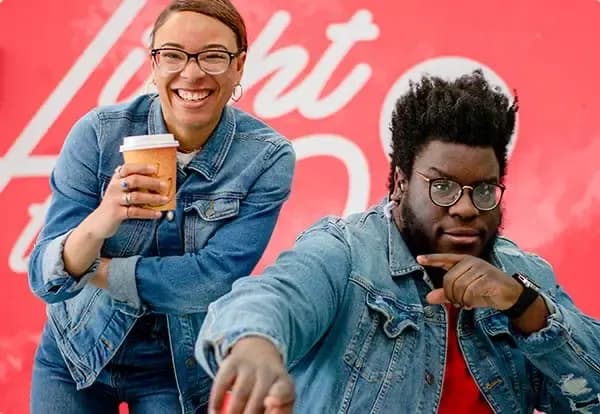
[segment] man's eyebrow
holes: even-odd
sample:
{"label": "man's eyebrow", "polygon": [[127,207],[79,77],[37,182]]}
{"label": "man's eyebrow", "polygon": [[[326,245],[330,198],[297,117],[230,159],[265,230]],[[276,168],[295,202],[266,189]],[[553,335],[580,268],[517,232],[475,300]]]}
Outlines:
{"label": "man's eyebrow", "polygon": [[[441,177],[450,179],[459,183],[460,183],[460,180],[455,176],[435,167],[429,167],[428,170],[432,172],[433,172]],[[470,184],[484,183],[498,184],[498,178],[494,176],[489,177],[481,179],[476,182]]]}

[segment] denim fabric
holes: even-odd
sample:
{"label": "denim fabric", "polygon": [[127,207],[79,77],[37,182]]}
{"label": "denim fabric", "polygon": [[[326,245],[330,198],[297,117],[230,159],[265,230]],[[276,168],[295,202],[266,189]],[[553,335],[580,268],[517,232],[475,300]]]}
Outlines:
{"label": "denim fabric", "polygon": [[[211,304],[196,346],[196,355],[202,366],[213,374],[234,343],[245,336],[258,335],[271,340],[279,349],[295,382],[297,394],[295,413],[435,413],[439,405],[443,384],[447,336],[447,314],[444,306],[427,304],[424,297],[433,288],[425,269],[415,261],[394,223],[383,215],[382,205],[346,219],[334,217],[324,219],[299,237],[293,250],[284,253],[261,277],[243,278],[235,283],[230,293]],[[530,413],[536,408],[551,413],[583,412],[596,413],[600,408],[600,324],[580,312],[556,282],[550,266],[539,257],[522,251],[509,239],[497,237],[491,258],[491,262],[509,274],[521,271],[539,284],[551,312],[546,327],[526,337],[514,330],[508,318],[499,311],[488,308],[460,311],[457,332],[461,349],[470,372],[486,400],[496,413]]]}
{"label": "denim fabric", "polygon": [[123,345],[91,386],[82,390],[78,390],[60,353],[51,331],[45,328],[35,357],[31,393],[31,414],[117,413],[120,401],[128,402],[129,414],[154,414],[174,413],[181,410],[178,392],[169,350],[169,342],[164,315],[147,315],[139,319]]}
{"label": "denim fabric", "polygon": [[29,280],[32,291],[48,303],[48,323],[78,389],[92,385],[105,365],[112,359],[138,318],[150,312],[166,315],[175,374],[184,412],[190,412],[207,401],[210,379],[196,363],[193,354],[194,342],[210,302],[229,291],[234,280],[250,273],[266,247],[282,205],[289,195],[295,159],[291,143],[266,125],[234,107],[226,107],[217,127],[203,148],[185,168],[178,167],[177,207],[173,214],[164,214],[160,220],[125,220],[115,236],[105,241],[101,253],[102,257],[110,257],[108,290],[100,290],[86,283],[93,270],[79,280],[73,278],[63,269],[62,250],[68,234],[99,205],[105,188],[117,166],[124,162],[118,148],[124,136],[167,132],[157,95],[145,95],[129,103],[97,109],[84,116],[73,128],[66,140],[51,177],[52,198],[45,224],[32,252],[29,270]]}

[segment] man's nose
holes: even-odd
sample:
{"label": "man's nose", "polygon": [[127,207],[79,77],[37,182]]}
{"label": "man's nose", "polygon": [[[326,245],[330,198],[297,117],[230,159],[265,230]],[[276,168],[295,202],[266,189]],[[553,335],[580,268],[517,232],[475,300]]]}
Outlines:
{"label": "man's nose", "polygon": [[466,219],[474,217],[478,215],[479,211],[474,204],[472,200],[472,189],[468,188],[464,188],[460,198],[454,205],[450,207],[449,212],[452,215],[457,215],[461,217]]}

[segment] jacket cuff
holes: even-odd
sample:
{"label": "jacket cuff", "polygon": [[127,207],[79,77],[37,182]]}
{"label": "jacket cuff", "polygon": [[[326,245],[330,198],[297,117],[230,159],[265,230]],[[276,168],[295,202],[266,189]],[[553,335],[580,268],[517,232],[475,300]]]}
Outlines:
{"label": "jacket cuff", "polygon": [[528,355],[535,357],[543,356],[563,346],[569,341],[571,334],[563,314],[558,306],[546,295],[542,293],[541,295],[545,302],[550,314],[547,318],[547,325],[542,329],[527,336],[515,331],[514,335],[517,346]]}
{"label": "jacket cuff", "polygon": [[141,309],[141,300],[138,292],[136,280],[136,267],[141,256],[132,256],[125,258],[112,258],[108,266],[108,286],[107,291],[114,300],[124,302],[128,305],[136,309]]}
{"label": "jacket cuff", "polygon": [[243,330],[232,331],[216,339],[204,338],[202,334],[198,339],[195,349],[195,354],[196,358],[204,369],[214,378],[222,361],[227,357],[234,345],[242,339],[248,337],[260,337],[266,339],[274,345],[281,355],[284,365],[286,365],[286,348],[283,342],[277,339],[274,334],[265,330],[257,329],[241,329]]}
{"label": "jacket cuff", "polygon": [[71,293],[82,290],[96,271],[100,261],[99,255],[92,264],[81,277],[75,278],[66,271],[63,257],[64,247],[67,239],[73,230],[65,234],[56,238],[48,243],[45,249],[44,254],[42,267],[43,271],[42,275],[44,284],[47,288],[47,290],[56,293]]}

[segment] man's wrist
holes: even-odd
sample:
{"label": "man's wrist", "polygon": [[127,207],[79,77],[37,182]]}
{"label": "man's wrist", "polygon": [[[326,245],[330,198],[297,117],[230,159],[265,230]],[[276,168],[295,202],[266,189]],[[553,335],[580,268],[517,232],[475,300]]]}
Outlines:
{"label": "man's wrist", "polygon": [[520,292],[517,298],[511,306],[501,311],[511,319],[516,319],[522,316],[527,310],[536,300],[539,296],[539,288],[524,275],[520,273],[516,273],[511,276],[521,287]]}

